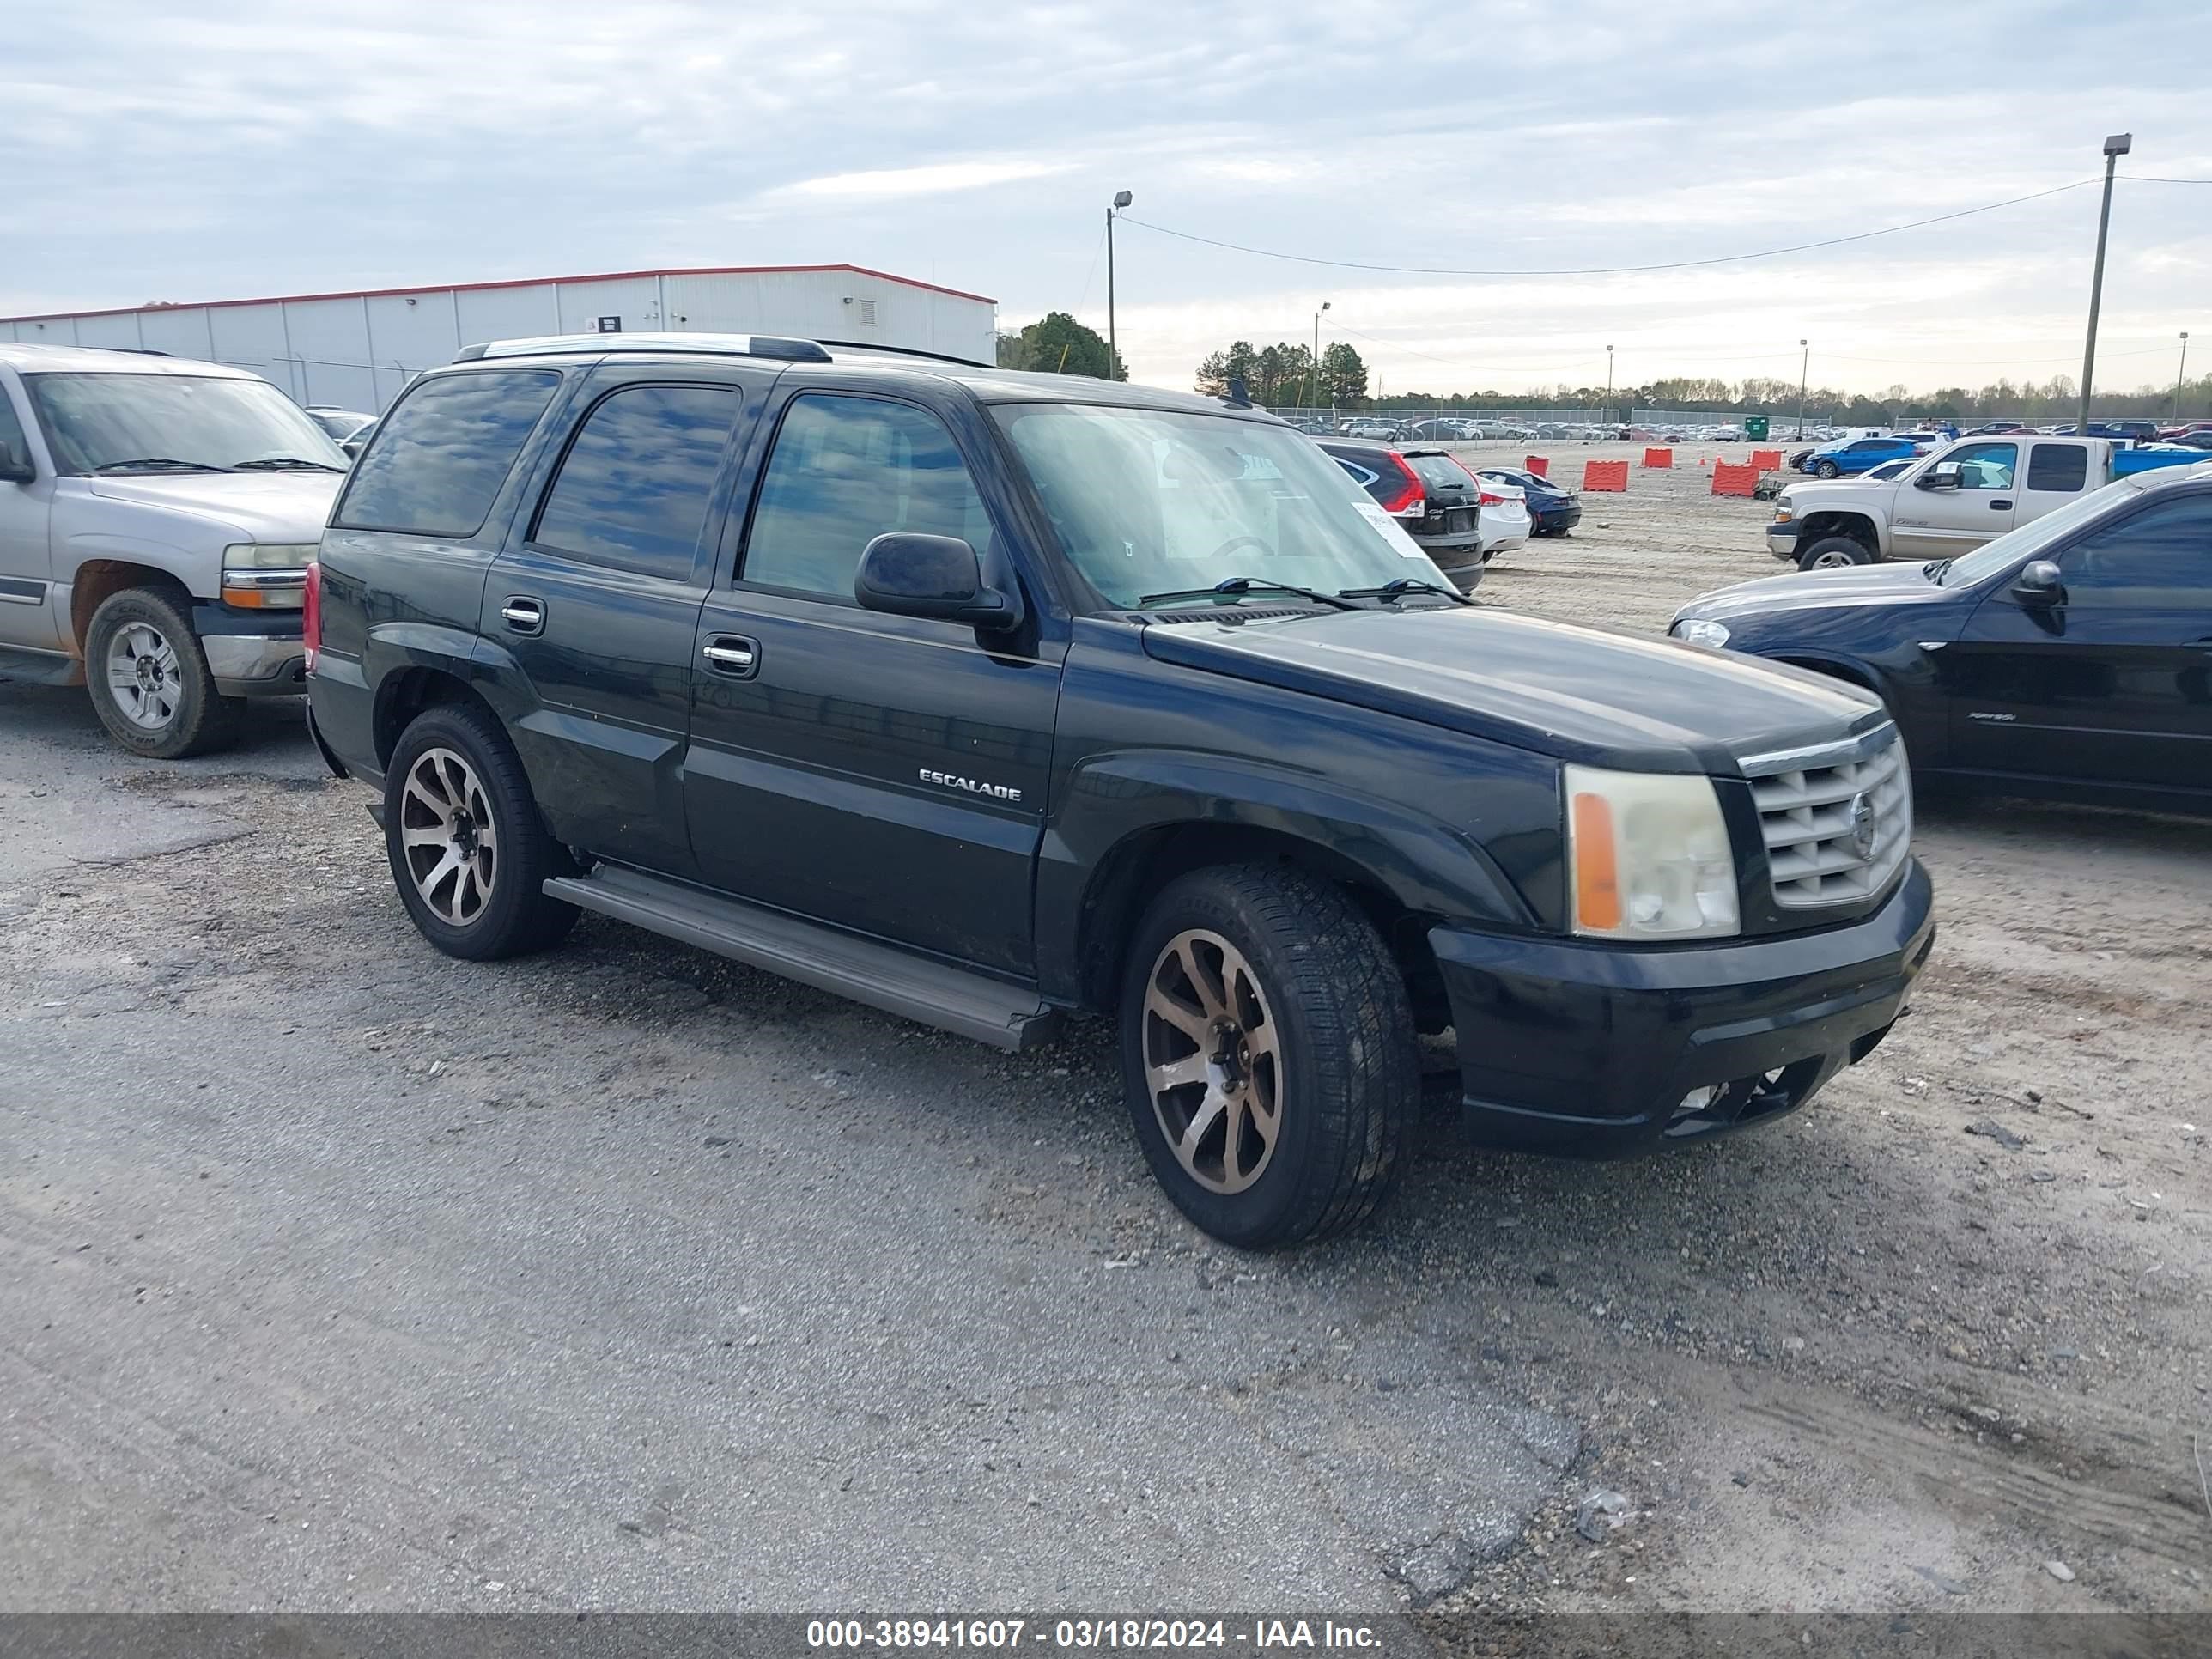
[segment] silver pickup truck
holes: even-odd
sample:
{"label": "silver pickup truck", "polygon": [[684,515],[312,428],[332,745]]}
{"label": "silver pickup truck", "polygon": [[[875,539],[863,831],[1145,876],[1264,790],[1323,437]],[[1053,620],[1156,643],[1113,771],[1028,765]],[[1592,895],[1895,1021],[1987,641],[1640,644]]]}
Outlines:
{"label": "silver pickup truck", "polygon": [[148,353],[0,343],[0,678],[87,686],[98,716],[120,747],[148,757],[171,758],[223,747],[234,738],[244,698],[304,692],[301,609],[306,570],[349,460],[335,443],[274,385],[243,369]]}
{"label": "silver pickup truck", "polygon": [[1888,476],[1791,483],[1781,491],[1765,534],[1770,553],[1809,571],[1892,560],[1922,561],[1957,557],[2104,487],[2116,477],[2170,465],[2192,465],[2205,458],[2192,450],[2131,447],[2106,438],[2018,433],[1960,438]]}

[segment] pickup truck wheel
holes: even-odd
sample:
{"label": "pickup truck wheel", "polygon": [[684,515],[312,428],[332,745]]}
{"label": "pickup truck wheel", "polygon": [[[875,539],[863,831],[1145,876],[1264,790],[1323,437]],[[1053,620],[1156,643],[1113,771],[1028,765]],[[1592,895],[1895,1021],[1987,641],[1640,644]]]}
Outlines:
{"label": "pickup truck wheel", "polygon": [[1419,1107],[1419,1066],[1411,1014],[1397,965],[1372,924],[1337,888],[1292,870],[1237,866],[1197,871],[1172,883],[1151,907],[1132,941],[1121,1003],[1121,1052],[1129,1111],[1149,1164],[1172,1200],[1199,1228],[1235,1246],[1258,1249],[1329,1236],[1366,1220],[1389,1190]]}
{"label": "pickup truck wheel", "polygon": [[1801,550],[1797,562],[1800,568],[1808,571],[1838,568],[1874,562],[1874,554],[1861,543],[1848,536],[1832,536],[1815,540]]}
{"label": "pickup truck wheel", "polygon": [[1839,476],[1840,470],[1837,463],[1832,459],[1824,459],[1817,463],[1814,470],[1817,477],[1824,480],[1832,480]]}
{"label": "pickup truck wheel", "polygon": [[124,749],[147,758],[178,758],[227,747],[235,741],[243,701],[220,696],[189,618],[170,595],[152,588],[131,588],[113,593],[95,610],[84,640],[87,685],[95,712],[110,734]]}
{"label": "pickup truck wheel", "polygon": [[546,948],[563,938],[579,917],[576,908],[544,896],[541,884],[550,877],[573,873],[573,863],[547,832],[519,757],[494,716],[474,704],[443,704],[413,720],[400,738],[386,775],[384,824],[388,859],[403,902],[419,931],[441,951],[465,960],[495,960]]}

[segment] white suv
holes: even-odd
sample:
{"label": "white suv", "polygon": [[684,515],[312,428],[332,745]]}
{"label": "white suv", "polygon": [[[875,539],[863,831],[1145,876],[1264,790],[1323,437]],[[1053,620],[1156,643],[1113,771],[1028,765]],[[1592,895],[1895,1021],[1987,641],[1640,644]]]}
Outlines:
{"label": "white suv", "polygon": [[349,462],[331,440],[273,384],[245,370],[151,353],[0,343],[0,678],[88,686],[96,714],[120,746],[138,755],[166,759],[223,747],[233,738],[245,697],[305,692],[301,608],[306,570]]}

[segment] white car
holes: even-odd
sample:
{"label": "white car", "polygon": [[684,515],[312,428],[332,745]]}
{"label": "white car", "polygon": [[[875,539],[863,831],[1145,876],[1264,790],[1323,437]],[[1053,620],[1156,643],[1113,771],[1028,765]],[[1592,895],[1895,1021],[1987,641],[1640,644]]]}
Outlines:
{"label": "white car", "polygon": [[1487,477],[1480,478],[1479,544],[1482,562],[1487,564],[1496,553],[1526,545],[1534,525],[1522,489]]}

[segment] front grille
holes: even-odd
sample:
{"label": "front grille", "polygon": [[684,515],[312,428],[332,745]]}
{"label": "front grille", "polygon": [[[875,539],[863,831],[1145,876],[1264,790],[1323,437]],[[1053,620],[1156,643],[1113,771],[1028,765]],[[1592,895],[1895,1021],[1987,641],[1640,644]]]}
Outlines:
{"label": "front grille", "polygon": [[1775,902],[1789,909],[1848,904],[1873,896],[1884,888],[1908,855],[1911,827],[1911,796],[1905,753],[1894,726],[1887,726],[1849,742],[1747,758],[1741,767],[1750,780],[1766,850]]}

